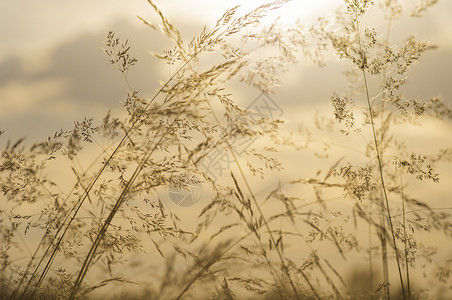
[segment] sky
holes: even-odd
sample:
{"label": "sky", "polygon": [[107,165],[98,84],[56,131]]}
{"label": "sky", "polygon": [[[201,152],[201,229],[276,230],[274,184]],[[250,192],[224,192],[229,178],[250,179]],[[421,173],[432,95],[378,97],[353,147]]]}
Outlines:
{"label": "sky", "polygon": [[[160,51],[165,48],[165,39],[149,30],[137,19],[137,15],[158,21],[146,0],[113,1],[107,0],[91,1],[85,0],[74,2],[47,0],[36,2],[20,0],[15,1],[1,1],[0,6],[0,36],[3,42],[0,47],[0,127],[7,130],[6,135],[10,140],[22,136],[45,136],[60,127],[71,126],[69,120],[78,119],[86,112],[99,112],[109,106],[117,106],[124,92],[120,78],[108,64],[102,50],[105,33],[112,29],[133,42],[133,49],[142,63],[132,75],[139,86],[150,93],[168,74],[163,72],[149,55],[149,51]],[[452,92],[448,80],[452,75],[452,40],[450,32],[452,25],[452,1],[440,1],[417,25],[409,26],[410,31],[440,46],[435,55],[427,55],[413,75],[413,79],[427,81],[425,85],[413,84],[413,91],[428,95],[432,91],[452,99]],[[156,2],[170,19],[189,35],[198,33],[204,24],[212,25],[219,16],[229,7],[240,4],[244,12],[266,1],[248,1],[168,0]],[[336,0],[310,1],[295,0],[286,4],[278,14],[283,22],[290,22],[298,18],[307,24],[316,18],[332,12],[342,1]],[[288,84],[314,86],[322,81],[315,81],[298,67],[285,79]],[[318,90],[306,89],[307,98],[319,97]],[[306,66],[322,78],[335,72],[321,74],[311,66]],[[395,25],[395,32],[404,33],[405,29]],[[286,87],[283,92],[287,93],[291,90]],[[153,67],[155,72],[146,72]]]}
{"label": "sky", "polygon": [[[136,16],[156,18],[146,0],[118,1],[88,1],[66,2],[50,0],[40,2],[18,1],[1,1],[0,6],[0,36],[3,41],[0,51],[0,127],[8,129],[6,135],[11,139],[17,136],[41,136],[51,134],[46,128],[68,126],[68,120],[79,118],[81,113],[97,111],[118,103],[123,94],[123,86],[112,68],[106,64],[106,58],[101,51],[105,33],[112,29],[134,42],[134,47],[140,60],[144,61],[135,73],[137,80],[147,78],[147,86],[151,86],[150,91],[167,75],[156,72],[146,72],[145,63],[156,63],[150,59],[149,51],[162,51],[165,39],[146,29]],[[228,8],[242,1],[191,1],[191,5],[187,7],[188,2],[171,0],[157,2],[169,18],[184,29],[190,28],[190,34],[196,34],[204,24],[212,24]],[[309,16],[306,7],[312,12],[317,11],[332,1],[325,1],[321,4],[313,5],[306,1],[301,1],[297,6],[304,2],[302,15]],[[246,1],[243,10],[257,6],[265,1]]]}
{"label": "sky", "polygon": [[[140,91],[141,95],[152,95],[162,81],[169,77],[170,71],[166,65],[152,56],[150,52],[160,52],[170,47],[169,41],[158,32],[150,29],[137,19],[137,14],[157,24],[159,19],[145,0],[110,0],[65,2],[54,0],[32,1],[19,0],[15,1],[0,1],[0,36],[3,42],[0,47],[0,130],[5,131],[0,138],[0,145],[25,137],[29,144],[39,141],[61,129],[70,130],[75,122],[91,117],[101,119],[109,109],[122,111],[122,102],[127,89],[119,72],[112,67],[103,51],[105,34],[112,29],[119,37],[129,40],[133,54],[139,61],[129,74],[132,87]],[[423,98],[440,95],[452,105],[452,18],[452,1],[442,1],[425,13],[424,18],[406,22],[394,22],[392,36],[393,40],[412,34],[439,46],[437,50],[427,53],[409,76],[406,91],[410,96]],[[282,75],[281,83],[271,98],[278,103],[288,128],[295,128],[302,122],[310,122],[317,111],[331,111],[330,96],[344,89],[345,82],[342,75],[346,65],[334,58],[329,59],[323,69],[300,56],[300,62],[290,67],[288,72]],[[247,11],[265,2],[260,0],[252,1],[166,0],[156,2],[164,13],[179,29],[186,40],[199,33],[204,25],[212,26],[228,7],[241,4],[242,11]],[[292,0],[277,13],[283,23],[289,24],[297,19],[308,26],[315,18],[331,15],[343,1],[337,0],[312,1],[306,0]],[[405,130],[402,134],[411,139],[415,146],[450,147],[450,124],[430,123],[415,130]],[[238,102],[247,107],[258,95],[259,91],[236,87],[234,91]],[[384,31],[384,25],[376,23],[377,29]],[[282,157],[290,163],[290,155]]]}
{"label": "sky", "polygon": [[[136,16],[140,16],[158,24],[158,18],[145,0],[113,1],[109,0],[66,2],[54,0],[32,1],[19,0],[15,1],[0,1],[0,36],[3,42],[0,47],[0,130],[5,131],[0,139],[0,144],[26,137],[28,143],[37,142],[62,129],[71,129],[75,121],[80,121],[87,117],[101,119],[108,110],[122,110],[121,104],[126,93],[126,86],[119,72],[110,65],[103,51],[105,35],[109,30],[114,30],[119,37],[129,40],[132,47],[132,54],[140,60],[129,74],[133,88],[145,95],[150,95],[158,88],[161,81],[168,78],[170,71],[166,65],[153,57],[150,52],[160,52],[170,46],[169,41],[159,33],[146,27]],[[439,46],[437,50],[427,53],[411,73],[407,83],[407,94],[416,97],[442,96],[448,104],[452,104],[452,18],[452,1],[444,1],[425,13],[424,18],[404,23],[393,23],[393,40],[410,33]],[[290,67],[288,72],[282,75],[281,84],[272,96],[282,110],[286,123],[294,129],[300,122],[311,119],[319,111],[331,109],[329,100],[332,94],[343,89],[345,83],[343,79],[344,64],[336,59],[328,59],[326,67],[320,68],[301,57],[299,63]],[[166,0],[156,2],[169,19],[179,28],[186,40],[199,33],[204,25],[213,26],[226,9],[237,4],[242,4],[242,11],[246,11],[266,1],[250,1]],[[308,25],[318,17],[329,15],[341,4],[341,0],[325,0],[319,1],[295,0],[288,3],[277,13],[282,22],[288,24],[298,18]],[[412,138],[414,144],[439,146],[448,144],[450,125],[433,123],[415,131],[406,131],[402,134]],[[261,93],[256,90],[236,88],[236,100],[246,106]],[[384,30],[383,25],[377,23],[377,29]]]}
{"label": "sky", "polygon": [[[4,1],[0,4],[1,14],[0,27],[0,35],[5,41],[0,50],[0,57],[4,57],[13,53],[28,54],[33,53],[37,50],[42,50],[62,42],[70,40],[82,33],[103,30],[118,19],[125,19],[133,22],[138,26],[136,15],[146,16],[151,13],[151,9],[146,0],[117,0],[111,1],[105,0],[93,1],[83,0],[75,2],[65,2],[54,0],[45,0],[38,3],[22,0],[17,1]],[[177,19],[184,18],[186,22],[193,23],[213,22],[228,8],[240,4],[245,11],[266,2],[261,0],[251,1],[220,1],[198,0],[190,1],[168,0],[166,1],[155,1],[159,6],[170,18]],[[337,4],[339,0],[308,1],[304,0],[291,2],[283,11],[286,17],[307,17],[310,13],[320,10],[325,7]]]}

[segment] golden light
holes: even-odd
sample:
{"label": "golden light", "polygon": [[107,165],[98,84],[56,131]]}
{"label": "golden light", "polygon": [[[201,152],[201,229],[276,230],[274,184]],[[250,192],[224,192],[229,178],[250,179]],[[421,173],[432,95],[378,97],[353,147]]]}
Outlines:
{"label": "golden light", "polygon": [[[164,12],[171,12],[172,16],[177,16],[183,18],[192,24],[204,19],[210,22],[214,22],[220,17],[223,12],[232,7],[240,5],[240,11],[244,13],[251,11],[256,8],[267,3],[271,3],[273,1],[265,0],[241,0],[221,1],[200,0],[191,2],[191,5],[184,5],[182,1],[163,1],[158,3]],[[270,13],[268,19],[272,19],[279,16],[283,22],[289,22],[299,20],[308,20],[316,18],[326,11],[332,11],[343,2],[339,0],[321,0],[317,1],[307,0],[293,0],[286,3],[280,8]],[[197,20],[192,19],[196,16]]]}

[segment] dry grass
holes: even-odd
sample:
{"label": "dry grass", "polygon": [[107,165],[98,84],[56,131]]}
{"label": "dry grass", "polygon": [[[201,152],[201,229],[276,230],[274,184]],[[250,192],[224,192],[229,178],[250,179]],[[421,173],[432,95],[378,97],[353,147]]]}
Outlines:
{"label": "dry grass", "polygon": [[[420,299],[435,296],[413,285],[412,273],[433,269],[437,279],[447,285],[451,264],[433,260],[436,250],[416,236],[418,232],[452,237],[451,215],[430,207],[428,203],[410,195],[405,179],[413,176],[420,181],[440,182],[434,166],[452,160],[452,150],[444,149],[433,155],[419,154],[403,145],[403,137],[395,136],[393,128],[401,123],[420,124],[427,117],[451,119],[452,111],[438,98],[422,100],[405,98],[401,90],[410,71],[424,53],[434,47],[411,36],[399,45],[390,45],[391,24],[403,16],[420,17],[435,1],[424,1],[409,11],[397,1],[381,1],[379,6],[367,0],[345,1],[345,7],[330,19],[320,19],[313,26],[303,27],[298,23],[283,31],[277,22],[269,27],[258,26],[266,14],[288,2],[282,0],[269,3],[241,15],[238,7],[231,8],[223,14],[212,29],[205,28],[188,43],[153,1],[148,1],[160,23],[139,19],[152,30],[159,30],[174,43],[174,48],[154,55],[177,69],[152,97],[141,96],[128,79],[128,73],[138,61],[133,55],[133,47],[109,31],[105,44],[110,63],[122,74],[128,90],[124,102],[126,117],[107,114],[102,120],[86,119],[75,123],[71,131],[59,131],[45,141],[26,147],[22,140],[4,147],[0,161],[0,184],[5,202],[0,211],[0,268],[0,299],[82,299],[101,295],[121,299]],[[257,193],[251,176],[264,177],[283,170],[277,158],[279,149],[292,147],[298,151],[315,151],[313,133],[306,128],[298,132],[308,141],[302,146],[281,136],[279,128],[282,121],[265,117],[256,118],[256,114],[239,106],[228,90],[234,79],[268,94],[278,82],[278,78],[302,53],[320,65],[331,50],[352,66],[347,76],[353,79],[349,91],[331,96],[333,114],[313,121],[315,131],[334,131],[361,147],[362,158],[357,158],[348,151],[339,159],[322,154],[323,159],[330,159],[329,167],[308,178],[296,178],[278,185],[266,195]],[[188,173],[197,175],[211,198],[196,218],[196,227],[183,221],[159,196],[169,185],[185,189],[200,182],[194,177],[186,178]],[[214,151],[231,157],[231,169],[221,182],[201,164]],[[61,175],[47,172],[54,161],[72,172],[75,184],[65,192],[51,179]],[[382,10],[389,29],[384,35],[365,25],[368,12]],[[149,277],[139,265],[125,265],[127,259],[138,253],[156,262]],[[357,257],[369,267],[357,278],[346,279],[347,263]],[[258,137],[274,145],[246,149],[238,155],[237,144]],[[86,169],[80,161],[97,150],[97,157]],[[327,199],[337,194],[349,207],[344,209]],[[313,190],[310,200],[298,194],[301,187]],[[30,231],[41,238],[33,244],[25,240]],[[27,260],[19,260],[17,250],[26,247]],[[332,153],[336,143],[332,140],[323,142]],[[136,286],[141,279],[147,279],[145,290]],[[127,273],[139,276],[122,277]]]}

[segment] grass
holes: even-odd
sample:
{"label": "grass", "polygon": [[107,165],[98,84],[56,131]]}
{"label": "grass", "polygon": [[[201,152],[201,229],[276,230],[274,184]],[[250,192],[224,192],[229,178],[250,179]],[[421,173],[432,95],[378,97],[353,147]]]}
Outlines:
{"label": "grass", "polygon": [[[439,177],[434,166],[452,161],[452,150],[443,148],[435,155],[420,154],[406,147],[394,130],[399,124],[420,124],[429,118],[451,119],[452,112],[439,97],[423,100],[406,98],[401,91],[412,68],[432,46],[411,36],[399,45],[390,44],[391,25],[404,16],[419,17],[437,1],[424,1],[410,11],[397,1],[381,1],[381,7],[367,0],[345,0],[345,7],[330,19],[319,19],[311,28],[295,24],[287,31],[275,23],[265,28],[259,23],[271,11],[285,5],[287,1],[274,1],[242,14],[238,6],[225,12],[211,29],[205,28],[187,43],[176,28],[153,1],[148,1],[158,19],[162,33],[173,42],[174,48],[154,55],[161,60],[177,68],[152,97],[142,96],[129,81],[128,73],[138,61],[133,55],[133,47],[110,31],[107,35],[104,52],[123,77],[127,87],[124,115],[114,116],[109,112],[97,123],[93,118],[75,122],[73,130],[58,132],[44,141],[26,148],[22,139],[2,150],[0,183],[5,203],[0,211],[1,253],[0,299],[79,299],[102,297],[125,299],[414,299],[434,298],[434,290],[415,288],[412,274],[433,269],[437,279],[447,285],[451,264],[435,262],[435,250],[418,233],[451,238],[451,216],[408,194],[407,178],[438,183]],[[228,89],[238,81],[268,94],[279,83],[278,78],[302,54],[323,66],[323,57],[333,53],[350,64],[353,77],[350,91],[330,97],[333,113],[323,119],[315,118],[313,125],[317,131],[335,131],[339,137],[363,149],[359,158],[348,150],[339,158],[334,158],[341,150],[334,138],[320,142],[333,154],[322,155],[329,165],[312,177],[295,178],[281,183],[265,195],[256,192],[254,177],[266,178],[283,171],[277,152],[287,149],[317,153],[310,128],[296,133],[308,141],[303,146],[283,137],[280,127],[283,122],[266,117],[256,118],[256,114],[239,106]],[[186,173],[197,174],[210,198],[197,217],[195,227],[161,200],[160,195],[169,185],[188,190],[192,183]],[[215,151],[231,157],[230,174],[219,181],[202,167],[202,162]],[[54,161],[72,171],[75,183],[66,193],[47,171]],[[381,15],[389,26],[384,35],[365,24],[370,12]],[[345,276],[351,260],[358,257],[368,268],[349,280]],[[237,154],[237,142],[257,138],[265,142]],[[81,168],[80,160],[95,150],[99,154],[87,168]],[[148,259],[155,263],[150,274],[137,274]],[[42,238],[31,247],[25,238],[29,230]],[[134,265],[125,263],[138,253],[148,258]],[[24,248],[29,255],[22,263],[14,252]],[[300,187],[312,190],[312,200],[299,194]],[[138,17],[150,30],[159,30],[155,23]],[[329,199],[339,199],[348,205],[344,208]]]}

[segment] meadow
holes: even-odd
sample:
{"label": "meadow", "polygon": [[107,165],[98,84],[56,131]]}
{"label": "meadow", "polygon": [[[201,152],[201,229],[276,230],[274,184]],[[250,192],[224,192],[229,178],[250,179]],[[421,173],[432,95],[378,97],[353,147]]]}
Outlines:
{"label": "meadow", "polygon": [[[345,0],[335,14],[321,17],[311,24],[294,23],[282,25],[276,13],[290,1],[277,0],[244,12],[239,6],[228,8],[212,27],[205,26],[195,37],[185,37],[153,0],[148,0],[154,19],[139,16],[137,22],[173,43],[167,50],[149,49],[170,72],[153,95],[142,95],[128,76],[141,59],[134,56],[134,44],[110,30],[103,41],[106,59],[122,78],[126,88],[121,111],[108,110],[103,116],[75,120],[73,129],[59,130],[45,140],[29,144],[23,139],[4,142],[0,159],[0,299],[346,299],[449,299],[452,295],[452,242],[452,221],[450,201],[433,197],[433,191],[449,188],[452,147],[446,135],[441,143],[420,141],[421,130],[451,130],[452,111],[443,97],[412,95],[406,87],[411,74],[427,52],[435,54],[436,46],[413,36],[392,36],[393,31],[407,20],[418,22],[438,1]],[[284,89],[285,81],[303,57],[319,69],[327,67],[332,56],[344,67],[342,88],[325,99],[325,110],[317,112],[295,110],[278,104],[275,89]],[[241,99],[236,87],[259,93],[253,99]],[[330,83],[319,82],[320,89]]]}

